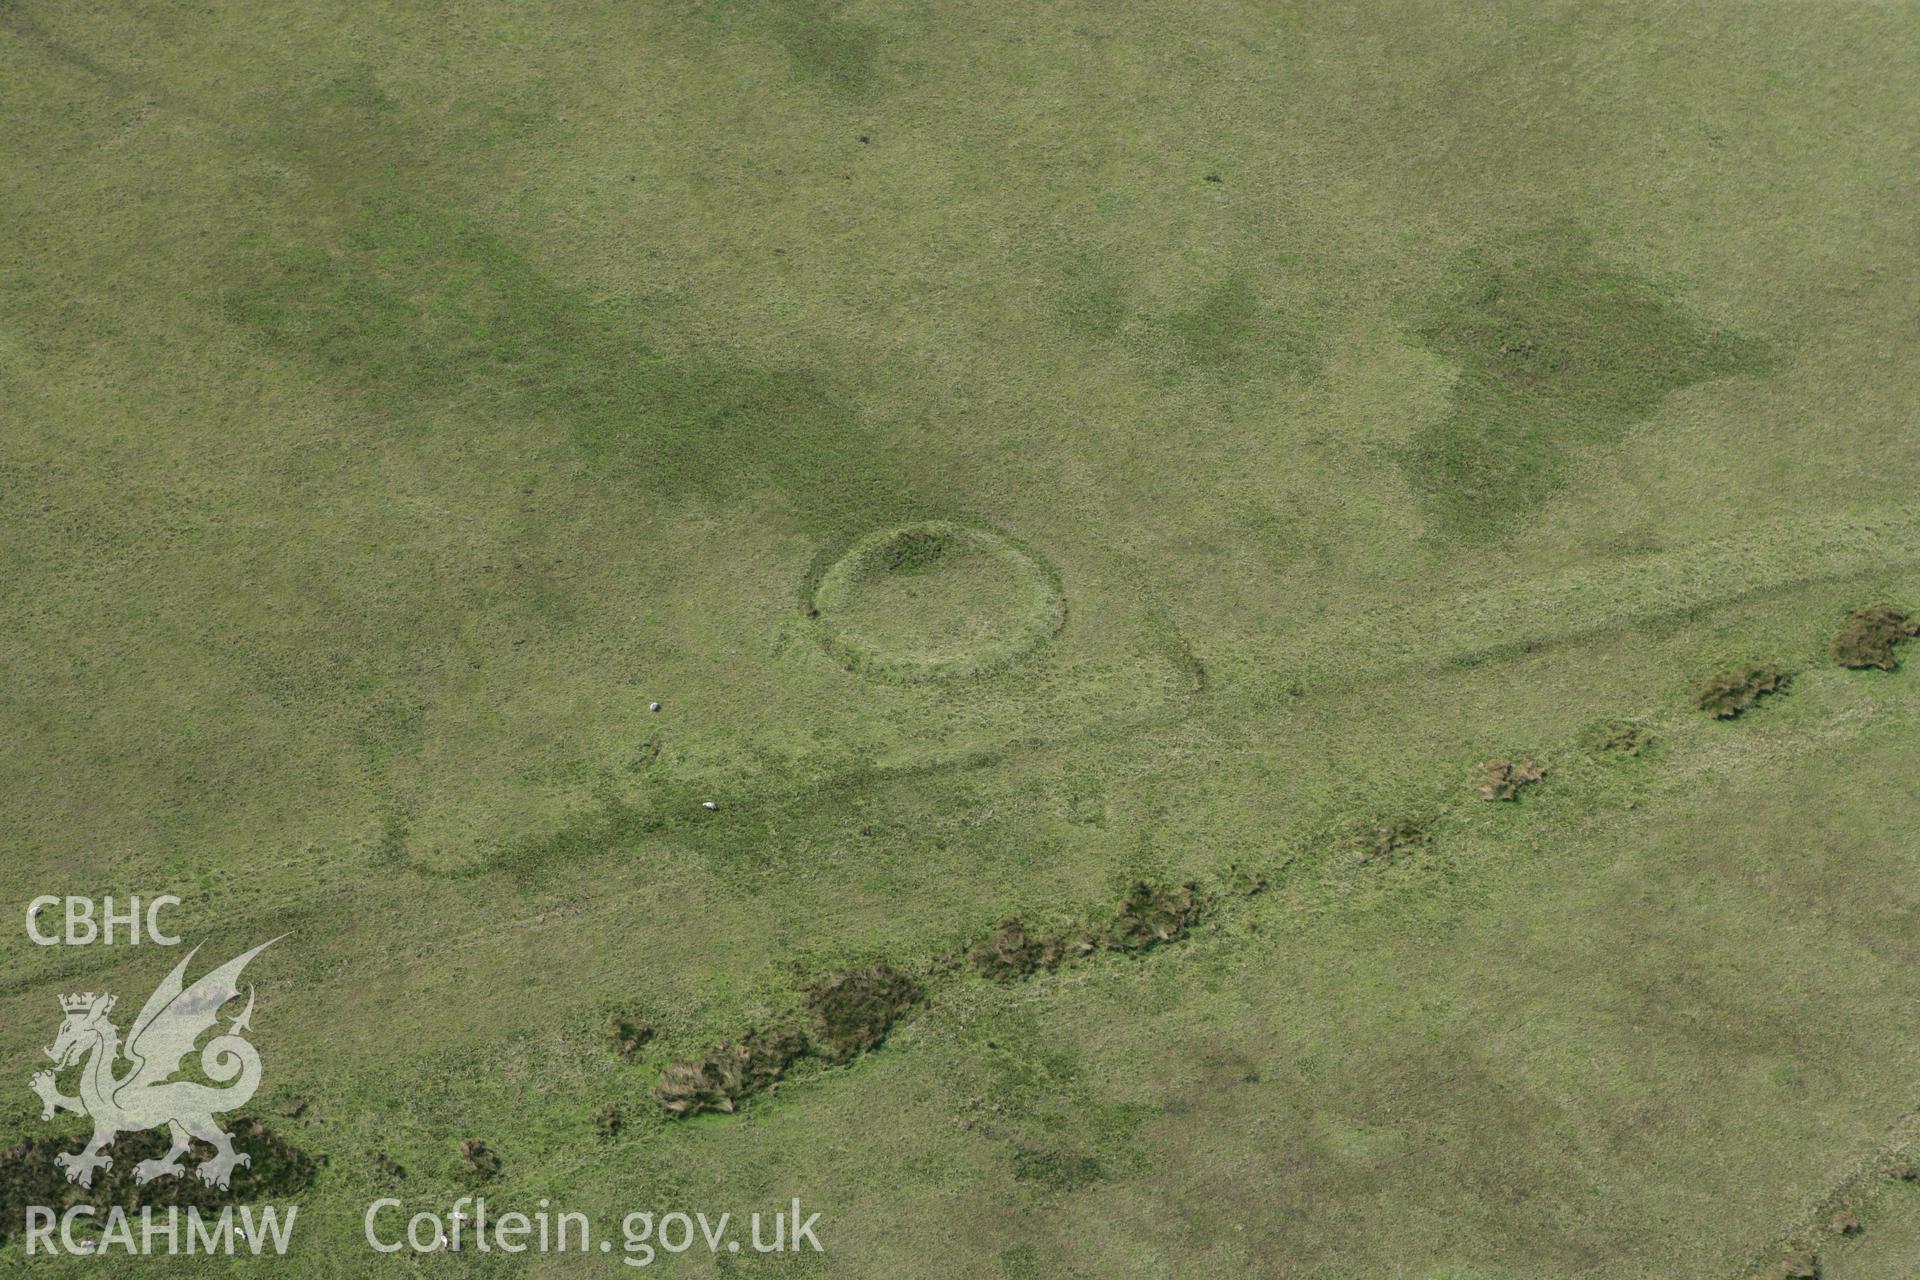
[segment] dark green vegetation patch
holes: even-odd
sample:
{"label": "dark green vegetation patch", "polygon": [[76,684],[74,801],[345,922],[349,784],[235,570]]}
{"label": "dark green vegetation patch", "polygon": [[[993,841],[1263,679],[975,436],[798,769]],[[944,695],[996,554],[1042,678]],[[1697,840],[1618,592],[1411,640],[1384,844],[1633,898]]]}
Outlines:
{"label": "dark green vegetation patch", "polygon": [[1160,888],[1143,881],[1133,884],[1101,934],[1101,945],[1107,949],[1130,952],[1142,952],[1162,944],[1180,940],[1200,918],[1202,903],[1195,886],[1188,884]]}
{"label": "dark green vegetation patch", "polygon": [[741,1101],[774,1085],[809,1048],[805,1032],[791,1026],[750,1031],[738,1040],[724,1041],[699,1058],[668,1066],[655,1093],[670,1115],[682,1117],[709,1111],[732,1113]]}
{"label": "dark green vegetation patch", "polygon": [[1202,915],[1203,899],[1194,885],[1159,886],[1138,881],[1130,887],[1110,918],[1098,927],[1031,932],[1016,916],[1003,919],[992,933],[969,949],[968,960],[980,975],[1001,981],[1017,981],[1040,971],[1051,971],[1068,961],[1102,950],[1137,953],[1183,938]]}
{"label": "dark green vegetation patch", "polygon": [[614,1050],[620,1057],[629,1059],[637,1055],[640,1050],[655,1037],[655,1029],[650,1022],[625,1014],[614,1014],[609,1019],[608,1036]]}
{"label": "dark green vegetation patch", "polygon": [[765,23],[790,58],[797,79],[819,81],[848,99],[865,96],[874,90],[881,29],[845,16],[841,5],[825,0],[761,0],[747,9]]}
{"label": "dark green vegetation patch", "polygon": [[969,948],[968,960],[981,976],[1000,981],[1019,981],[1037,972],[1054,970],[1068,959],[1091,952],[1098,944],[1088,931],[1080,929],[1033,932],[1016,916],[1002,919],[991,934]]}
{"label": "dark green vegetation patch", "polygon": [[483,1141],[476,1138],[463,1139],[459,1146],[462,1167],[469,1176],[478,1181],[490,1181],[500,1176],[503,1170],[503,1160]]}
{"label": "dark green vegetation patch", "polygon": [[901,492],[883,442],[866,434],[818,377],[805,370],[661,353],[651,335],[658,320],[636,307],[596,301],[550,278],[499,236],[431,212],[380,199],[351,214],[337,247],[286,247],[252,263],[247,283],[228,292],[228,310],[278,350],[307,361],[324,376],[402,423],[429,407],[458,406],[484,418],[523,416],[549,421],[593,463],[653,490],[731,496],[747,477],[787,492],[796,518],[816,529],[836,529],[894,508]]}
{"label": "dark green vegetation patch", "polygon": [[936,566],[952,548],[953,540],[941,530],[924,526],[916,526],[903,530],[885,544],[882,550],[882,558],[888,571],[898,574],[922,573]]}
{"label": "dark green vegetation patch", "polygon": [[1895,649],[1899,643],[1920,633],[1920,622],[1913,621],[1907,613],[1889,606],[1877,606],[1855,610],[1849,616],[1848,626],[1832,643],[1832,656],[1837,665],[1852,669],[1874,668],[1890,672],[1898,667],[1898,659]]}
{"label": "dark green vegetation patch", "polygon": [[[699,1058],[673,1063],[664,1073],[654,1093],[670,1116],[685,1117],[708,1111],[732,1113],[742,1101],[775,1085],[798,1059],[809,1055],[838,1066],[880,1046],[897,1021],[927,996],[924,988],[912,977],[886,963],[864,969],[840,972],[808,989],[802,999],[808,1025],[787,1022],[718,1044]],[[1098,950],[1137,954],[1183,938],[1202,915],[1204,900],[1194,884],[1158,886],[1143,881],[1132,884],[1110,917],[1100,927],[1031,934],[1017,918],[1005,918],[990,936],[970,949],[967,957],[981,975],[1012,982]]]}
{"label": "dark green vegetation patch", "polygon": [[1053,1192],[1068,1193],[1079,1190],[1102,1180],[1103,1169],[1097,1157],[1081,1153],[1024,1147],[1015,1151],[1012,1163],[1014,1175],[1018,1181],[1038,1184]]}
{"label": "dark green vegetation patch", "polygon": [[1241,897],[1255,896],[1264,892],[1269,884],[1268,874],[1257,867],[1238,862],[1230,864],[1223,872],[1223,881],[1226,892]]}
{"label": "dark green vegetation patch", "polygon": [[1819,1280],[1821,1269],[1817,1253],[1810,1249],[1794,1249],[1773,1266],[1759,1275],[1755,1280]]}
{"label": "dark green vegetation patch", "polygon": [[1773,666],[1750,666],[1723,673],[1705,682],[1694,694],[1695,705],[1718,719],[1730,719],[1736,717],[1757,703],[1761,698],[1784,692],[1791,680],[1791,674]]}
{"label": "dark green vegetation patch", "polygon": [[1410,457],[1412,479],[1441,535],[1488,540],[1523,522],[1562,486],[1578,450],[1615,443],[1676,390],[1761,367],[1763,358],[1756,346],[1706,329],[1656,283],[1610,265],[1594,252],[1586,235],[1563,225],[1537,232],[1477,254],[1457,297],[1417,331],[1425,345],[1460,371],[1447,414],[1419,434]]}
{"label": "dark green vegetation patch", "polygon": [[217,1210],[222,1206],[288,1198],[309,1189],[324,1161],[279,1138],[257,1119],[243,1118],[230,1123],[234,1149],[250,1159],[233,1171],[230,1188],[224,1191],[208,1186],[193,1174],[193,1164],[214,1157],[213,1147],[197,1141],[189,1144],[184,1174],[136,1185],[134,1172],[139,1161],[162,1158],[170,1145],[167,1133],[159,1129],[121,1135],[111,1148],[112,1165],[96,1171],[92,1186],[84,1189],[69,1182],[54,1158],[75,1148],[75,1139],[52,1137],[24,1140],[0,1154],[0,1244],[24,1221],[27,1206],[45,1206],[58,1214],[72,1204],[87,1204],[96,1208],[96,1224],[113,1205],[133,1213],[145,1207]]}
{"label": "dark green vegetation patch", "polygon": [[1632,757],[1642,754],[1653,742],[1653,732],[1646,726],[1634,721],[1625,719],[1608,719],[1588,729],[1583,741],[1588,750],[1605,755]]}
{"label": "dark green vegetation patch", "polygon": [[1423,847],[1430,843],[1430,835],[1419,825],[1407,819],[1370,824],[1354,835],[1353,842],[1363,861],[1390,862],[1405,852]]}
{"label": "dark green vegetation patch", "polygon": [[392,1158],[388,1152],[383,1149],[376,1151],[369,1162],[373,1178],[378,1184],[391,1188],[397,1187],[407,1176],[405,1168]]}
{"label": "dark green vegetation patch", "polygon": [[831,1063],[844,1063],[880,1045],[897,1019],[922,999],[923,990],[913,979],[884,963],[868,969],[838,973],[806,992],[804,1005],[814,1020],[813,1044],[820,1057]]}

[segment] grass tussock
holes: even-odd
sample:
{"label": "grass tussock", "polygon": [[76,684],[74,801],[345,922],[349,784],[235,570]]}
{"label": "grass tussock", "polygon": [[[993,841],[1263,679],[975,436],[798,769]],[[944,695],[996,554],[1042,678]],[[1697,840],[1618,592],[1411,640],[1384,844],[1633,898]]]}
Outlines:
{"label": "grass tussock", "polygon": [[1105,1172],[1097,1157],[1077,1152],[1025,1147],[1015,1150],[1012,1163],[1014,1177],[1020,1182],[1035,1183],[1052,1192],[1071,1193],[1103,1180]]}

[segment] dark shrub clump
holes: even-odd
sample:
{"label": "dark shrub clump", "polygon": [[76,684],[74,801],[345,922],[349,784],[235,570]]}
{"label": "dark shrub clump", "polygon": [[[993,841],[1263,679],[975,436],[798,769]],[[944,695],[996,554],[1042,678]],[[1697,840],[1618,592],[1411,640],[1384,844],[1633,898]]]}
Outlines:
{"label": "dark shrub clump", "polygon": [[1899,643],[1920,633],[1920,622],[1913,622],[1906,613],[1887,605],[1855,610],[1849,616],[1848,626],[1832,643],[1832,657],[1839,666],[1852,669],[1875,668],[1890,672],[1899,666],[1895,648]]}
{"label": "dark shrub clump", "polygon": [[1255,867],[1236,862],[1227,867],[1224,877],[1225,889],[1236,896],[1255,896],[1265,892],[1269,883],[1266,873]]}
{"label": "dark shrub clump", "polygon": [[1094,940],[1082,930],[1030,934],[1019,918],[1007,917],[1000,922],[993,933],[970,949],[968,957],[975,969],[984,976],[1002,981],[1018,981],[1038,971],[1053,971],[1068,959],[1091,952],[1095,946]]}
{"label": "dark shrub clump", "polygon": [[1201,905],[1195,886],[1188,884],[1168,888],[1137,881],[1128,891],[1112,919],[1102,932],[1100,942],[1107,949],[1132,952],[1144,951],[1163,943],[1179,940],[1200,917]]}
{"label": "dark shrub clump", "polygon": [[671,1116],[684,1117],[705,1111],[734,1112],[739,1102],[776,1084],[795,1060],[808,1051],[807,1035],[795,1026],[769,1029],[751,1031],[736,1041],[724,1041],[699,1058],[670,1065],[655,1093]]}
{"label": "dark shrub clump", "polygon": [[1731,719],[1743,713],[1763,697],[1784,692],[1791,680],[1790,674],[1778,668],[1769,666],[1751,666],[1727,672],[1710,679],[1697,690],[1694,697],[1695,705],[1718,719]]}
{"label": "dark shrub clump", "polygon": [[921,999],[922,989],[913,979],[885,964],[864,970],[838,973],[807,992],[804,1002],[815,1023],[813,1043],[818,1055],[830,1063],[843,1063],[880,1045],[896,1020]]}
{"label": "dark shrub clump", "polygon": [[464,1169],[470,1176],[483,1181],[492,1180],[500,1175],[503,1169],[501,1158],[479,1139],[470,1138],[461,1140],[459,1148]]}
{"label": "dark shrub clump", "polygon": [[375,1152],[371,1162],[373,1177],[382,1184],[389,1187],[395,1187],[406,1178],[406,1170],[383,1149]]}
{"label": "dark shrub clump", "polygon": [[608,1027],[609,1039],[617,1055],[624,1059],[632,1059],[655,1036],[655,1029],[651,1023],[620,1014],[610,1016]]}
{"label": "dark shrub clump", "polygon": [[1475,791],[1485,801],[1511,801],[1517,799],[1522,789],[1540,782],[1544,775],[1544,768],[1533,761],[1488,760],[1479,766]]}
{"label": "dark shrub clump", "polygon": [[1096,930],[1072,929],[1032,934],[1016,916],[1003,919],[992,934],[969,949],[968,959],[981,975],[1003,981],[1017,981],[1040,971],[1052,971],[1066,962],[1099,950],[1142,952],[1162,943],[1180,940],[1201,915],[1202,898],[1192,883],[1163,888],[1139,881],[1130,888],[1111,918]]}
{"label": "dark shrub clump", "polygon": [[235,1150],[250,1157],[250,1163],[235,1168],[227,1191],[210,1187],[194,1175],[193,1165],[213,1157],[213,1147],[196,1141],[188,1146],[182,1175],[135,1184],[135,1166],[142,1160],[162,1158],[171,1143],[165,1129],[122,1134],[109,1149],[113,1165],[97,1170],[90,1189],[69,1183],[54,1157],[77,1148],[78,1138],[47,1137],[22,1141],[0,1152],[0,1244],[24,1219],[27,1206],[45,1206],[57,1214],[73,1204],[90,1204],[98,1210],[94,1222],[103,1219],[111,1205],[136,1213],[143,1208],[191,1207],[214,1211],[222,1206],[295,1196],[310,1187],[323,1161],[278,1138],[256,1119],[239,1118],[228,1123]]}

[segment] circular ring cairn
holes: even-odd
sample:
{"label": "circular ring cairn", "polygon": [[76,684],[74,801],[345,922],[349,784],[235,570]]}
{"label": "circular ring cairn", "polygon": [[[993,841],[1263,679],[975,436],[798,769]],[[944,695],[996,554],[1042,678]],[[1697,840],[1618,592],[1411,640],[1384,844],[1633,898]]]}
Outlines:
{"label": "circular ring cairn", "polygon": [[848,669],[877,679],[911,681],[978,675],[1013,662],[1058,631],[1065,621],[1066,603],[1055,570],[1002,534],[944,521],[923,521],[866,534],[823,573],[811,597],[812,611],[827,647]]}

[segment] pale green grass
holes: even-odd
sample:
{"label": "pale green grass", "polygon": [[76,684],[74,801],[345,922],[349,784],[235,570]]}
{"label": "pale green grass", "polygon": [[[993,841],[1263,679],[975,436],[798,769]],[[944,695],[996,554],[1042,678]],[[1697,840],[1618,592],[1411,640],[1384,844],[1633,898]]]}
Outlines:
{"label": "pale green grass", "polygon": [[[1911,143],[1914,11],[1900,6],[1039,6],[740,3],[520,7],[0,3],[0,809],[0,906],[43,892],[182,892],[181,922],[213,952],[291,929],[259,976],[270,1091],[314,1100],[289,1133],[330,1157],[292,1275],[368,1275],[356,1225],[380,1148],[409,1168],[409,1201],[454,1195],[460,1137],[483,1136],[506,1160],[503,1200],[747,1210],[799,1193],[826,1213],[829,1275],[1728,1277],[1915,1104],[1915,675],[1824,671],[1825,644],[1850,607],[1920,603]],[[808,1070],[739,1120],[668,1127],[646,1099],[662,1064],[789,1007],[803,982],[850,959],[927,963],[1012,913],[1078,919],[1135,878],[1213,877],[1238,861],[1274,880],[1181,947],[1008,989],[960,979],[881,1051],[843,1070]],[[1068,623],[1030,656],[976,680],[894,683],[849,673],[804,616],[810,583],[862,534],[928,518],[1007,532],[1058,572]],[[23,1081],[68,986],[142,994],[172,956],[45,951],[1,930],[0,1057]],[[1696,681],[1742,661],[1799,669],[1795,692],[1727,725],[1685,709]],[[1914,1210],[1892,1195],[1833,1261],[1851,1280],[1908,1280]],[[1344,843],[1356,824],[1408,817],[1434,830],[1430,851],[1387,870],[1355,866]],[[1511,808],[1470,798],[1474,762],[1523,753],[1548,762],[1548,782]],[[1604,765],[1577,747],[1590,723],[1624,714],[1655,726],[1649,755]],[[505,1265],[437,1257],[393,1273],[600,1275],[613,1263]],[[599,1035],[615,1006],[661,1024],[640,1064],[617,1065]],[[0,1136],[42,1132],[24,1087],[0,1101]],[[613,1099],[634,1117],[619,1141],[594,1140],[587,1117]],[[916,593],[880,622],[914,633]]]}

